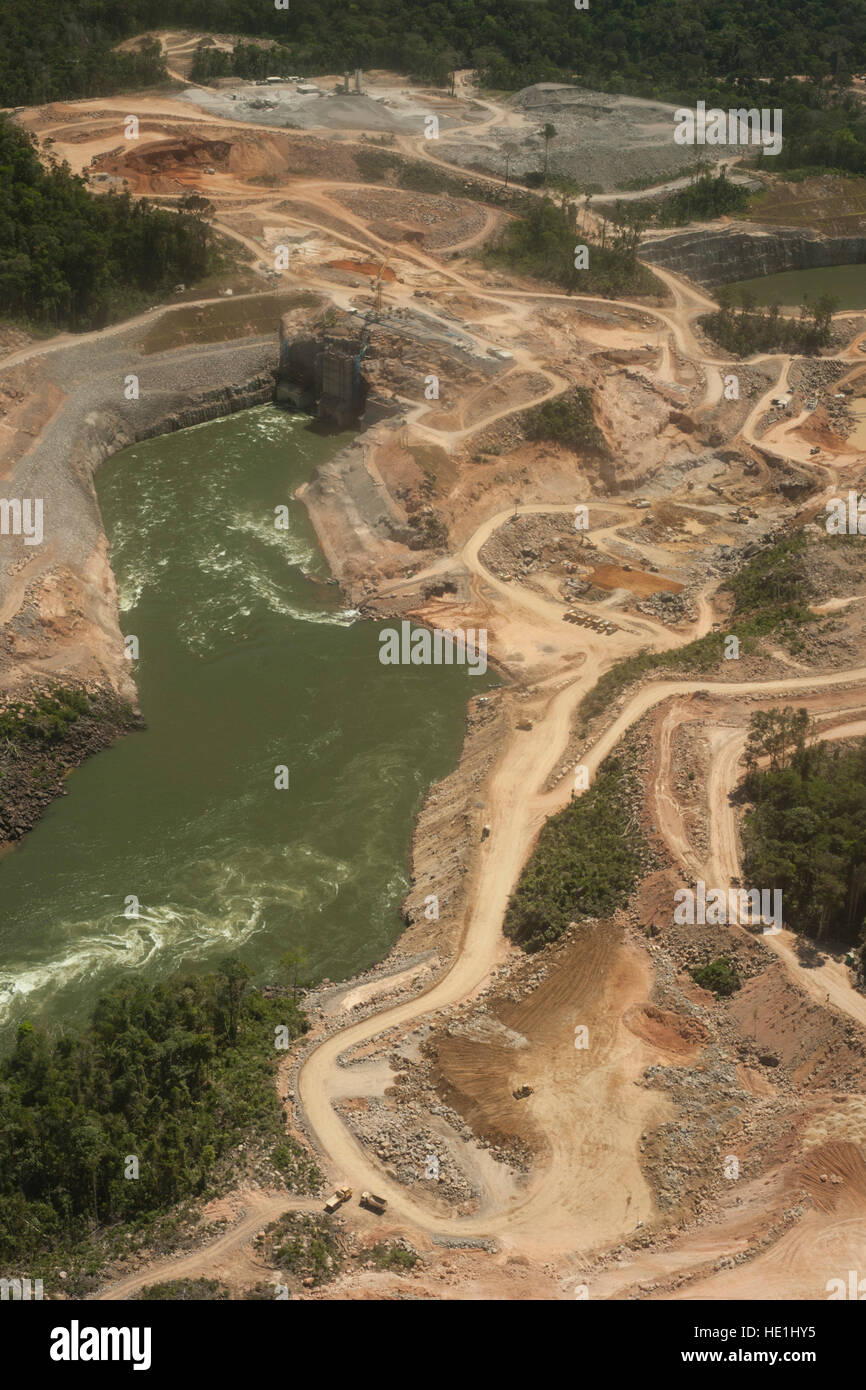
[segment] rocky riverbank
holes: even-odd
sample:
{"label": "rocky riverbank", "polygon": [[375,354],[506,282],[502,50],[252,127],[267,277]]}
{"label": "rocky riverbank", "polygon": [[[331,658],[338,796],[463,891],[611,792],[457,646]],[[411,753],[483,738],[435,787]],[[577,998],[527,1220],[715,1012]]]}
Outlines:
{"label": "rocky riverbank", "polygon": [[63,728],[63,721],[41,711],[40,707],[51,703],[51,691],[26,706],[31,727],[28,732],[12,737],[5,726],[16,721],[10,715],[10,706],[0,710],[0,722],[4,727],[4,735],[0,741],[0,847],[16,841],[32,828],[55,798],[65,794],[64,786],[67,776],[90,756],[106,748],[123,734],[145,726],[129,703],[108,688],[84,692],[84,711]]}

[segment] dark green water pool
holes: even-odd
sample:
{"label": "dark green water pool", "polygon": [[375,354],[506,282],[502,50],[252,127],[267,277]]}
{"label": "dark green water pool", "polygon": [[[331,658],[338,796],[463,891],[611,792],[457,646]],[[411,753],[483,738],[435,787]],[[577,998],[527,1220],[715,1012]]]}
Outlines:
{"label": "dark green water pool", "polygon": [[755,294],[757,304],[767,305],[777,302],[785,306],[799,307],[806,296],[812,302],[822,295],[829,294],[837,300],[839,310],[866,309],[866,263],[790,271],[738,282],[728,287],[736,291],[747,290]]}

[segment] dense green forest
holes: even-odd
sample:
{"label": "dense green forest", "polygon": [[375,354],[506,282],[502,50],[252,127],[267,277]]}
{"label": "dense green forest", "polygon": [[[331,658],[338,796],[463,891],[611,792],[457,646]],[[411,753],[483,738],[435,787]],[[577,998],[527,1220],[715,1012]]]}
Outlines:
{"label": "dense green forest", "polygon": [[[743,0],[606,0],[577,12],[572,0],[492,0],[480,6],[467,0],[371,0],[363,6],[323,0],[314,7],[293,4],[286,10],[245,0],[130,0],[120,7],[111,0],[5,0],[0,12],[0,105],[21,105],[132,88],[164,79],[164,70],[153,50],[118,55],[110,45],[159,25],[269,38],[291,53],[283,68],[279,52],[268,59],[270,72],[320,73],[386,66],[443,84],[454,67],[477,67],[488,86],[513,90],[543,80],[577,80],[584,86],[676,101],[705,99],[710,105],[776,105],[784,110],[784,149],[772,167],[824,166],[866,173],[866,115],[843,90],[866,53],[866,7],[858,0],[780,0],[758,7]],[[246,50],[229,60],[241,75],[258,76],[257,59]],[[209,57],[198,77],[222,68],[227,60]]]}
{"label": "dense green forest", "polygon": [[[637,260],[638,230],[633,226],[614,227],[598,241],[579,227],[577,204],[563,197],[559,205],[546,197],[527,200],[523,214],[509,222],[498,243],[485,249],[481,254],[485,264],[491,267],[503,266],[510,270],[549,281],[571,291],[608,297],[620,295],[665,295],[665,288],[648,269]],[[586,264],[577,264],[577,247],[586,247]]]}
{"label": "dense green forest", "polygon": [[129,27],[129,12],[119,5],[79,0],[57,5],[51,0],[4,0],[0,8],[0,106],[36,105],[53,100],[105,95],[122,90],[134,90],[169,80],[157,41],[144,42],[130,52],[114,53],[113,44],[146,29],[146,22]]}
{"label": "dense green forest", "polygon": [[812,303],[805,300],[797,317],[783,316],[778,302],[764,309],[754,307],[757,299],[750,291],[736,291],[722,285],[715,291],[720,307],[716,313],[702,316],[699,321],[709,337],[736,356],[745,357],[757,352],[771,352],[780,350],[790,353],[815,354],[830,344],[832,332],[832,317],[838,306],[838,301],[830,295],[822,295]]}
{"label": "dense green forest", "polygon": [[834,937],[853,946],[863,942],[866,919],[866,738],[849,745],[808,741],[809,723],[806,711],[785,710],[756,713],[751,722],[744,790],[753,806],[746,813],[743,830],[744,863],[749,883],[782,890],[785,925],[814,938]]}
{"label": "dense green forest", "polygon": [[[86,1029],[53,1036],[27,1023],[20,1024],[14,1050],[0,1062],[0,1267],[10,1271],[29,1261],[32,1269],[48,1256],[73,1255],[97,1231],[120,1221],[146,1226],[176,1202],[206,1193],[240,1140],[269,1154],[269,1163],[302,1189],[319,1181],[317,1172],[285,1135],[273,1075],[276,1060],[275,1027],[285,1025],[291,1038],[302,1034],[307,1024],[290,994],[268,999],[250,987],[247,966],[228,958],[213,975],[174,979],[166,984],[122,983],[100,1000]],[[130,1176],[129,1156],[138,1159],[138,1177]]]}
{"label": "dense green forest", "polygon": [[650,852],[637,827],[632,808],[635,792],[635,780],[619,758],[611,757],[604,762],[590,788],[545,823],[535,849],[510,900],[502,929],[507,937],[532,952],[559,938],[574,919],[606,916],[625,905],[638,878],[650,868]]}
{"label": "dense green forest", "polygon": [[257,80],[269,76],[289,76],[297,73],[297,60],[291,47],[281,44],[258,44],[239,41],[230,52],[203,44],[196,49],[190,73],[191,81],[208,83],[216,78],[233,76],[245,79]]}
{"label": "dense green forest", "polygon": [[29,136],[0,113],[0,313],[39,324],[79,331],[100,327],[139,308],[176,281],[194,282],[221,264],[208,227],[200,216],[191,212],[170,212],[150,207],[145,200],[134,202],[125,194],[94,195],[65,165],[43,168]]}
{"label": "dense green forest", "polygon": [[[92,50],[89,72],[96,76],[95,56],[102,45],[160,26],[188,27],[206,32],[247,34],[286,43],[295,55],[296,71],[342,71],[344,67],[391,66],[422,77],[444,75],[454,64],[484,68],[495,86],[512,87],[569,73],[604,89],[644,87],[647,95],[670,96],[691,91],[710,99],[712,86],[767,77],[777,84],[794,75],[843,83],[862,61],[866,42],[866,12],[859,0],[777,0],[772,6],[755,6],[744,0],[659,0],[649,7],[638,0],[607,0],[578,13],[572,0],[491,0],[480,6],[465,0],[437,0],[432,6],[416,0],[371,0],[362,7],[324,0],[314,7],[293,5],[285,10],[244,0],[130,0],[121,7],[110,0],[69,0],[61,7],[44,0],[5,0],[0,38],[4,52],[2,100],[11,105],[22,98],[9,95],[9,84],[47,74],[59,85],[51,95],[74,95],[61,87],[77,79],[77,52]],[[33,93],[26,100],[46,99]]]}

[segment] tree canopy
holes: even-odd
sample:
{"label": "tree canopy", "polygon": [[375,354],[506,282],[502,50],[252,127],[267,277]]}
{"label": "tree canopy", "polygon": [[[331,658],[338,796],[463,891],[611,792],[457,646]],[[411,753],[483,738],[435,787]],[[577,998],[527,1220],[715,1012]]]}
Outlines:
{"label": "tree canopy", "polygon": [[591,787],[545,823],[536,846],[509,901],[503,928],[505,935],[530,952],[558,939],[574,919],[606,916],[625,905],[640,875],[649,869],[651,853],[637,825],[631,806],[636,794],[634,778],[619,758],[611,757],[602,765]]}
{"label": "tree canopy", "polygon": [[[807,711],[787,709],[768,715],[758,711],[751,720],[745,790],[753,804],[745,817],[743,833],[745,867],[750,885],[782,890],[785,925],[812,938],[834,937],[852,945],[862,941],[866,916],[866,738],[839,745],[828,742],[806,744]],[[760,765],[764,757],[770,758],[766,769]]]}
{"label": "tree canopy", "polygon": [[[306,1160],[296,1162],[289,1152],[274,1081],[275,1027],[285,1025],[291,1038],[306,1030],[305,1017],[289,995],[269,999],[251,988],[248,967],[230,957],[212,974],[153,984],[129,981],[116,986],[97,1003],[88,1027],[54,1036],[23,1021],[12,1052],[0,1062],[0,1262],[8,1269],[18,1259],[34,1259],[71,1249],[98,1225],[149,1219],[181,1199],[204,1193],[223,1160],[241,1140],[266,1144],[276,1168],[293,1170],[295,1180],[315,1179]],[[131,1175],[129,1157],[138,1159],[138,1175]]]}
{"label": "tree canopy", "polygon": [[134,201],[125,193],[94,194],[62,163],[46,169],[39,159],[32,138],[0,114],[0,313],[48,326],[80,331],[99,327],[136,309],[175,281],[194,282],[219,264],[209,229],[196,210],[171,212],[153,208],[144,200]]}

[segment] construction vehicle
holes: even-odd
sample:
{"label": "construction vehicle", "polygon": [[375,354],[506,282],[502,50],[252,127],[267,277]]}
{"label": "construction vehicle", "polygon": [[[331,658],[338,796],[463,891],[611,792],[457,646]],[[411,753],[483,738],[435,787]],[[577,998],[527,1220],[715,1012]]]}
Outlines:
{"label": "construction vehicle", "polygon": [[383,1215],[387,1206],[387,1201],[384,1197],[366,1190],[362,1192],[359,1203],[363,1207],[377,1215]]}
{"label": "construction vehicle", "polygon": [[324,1210],[327,1214],[334,1214],[344,1202],[348,1201],[352,1196],[352,1190],[350,1187],[338,1188],[325,1203]]}

